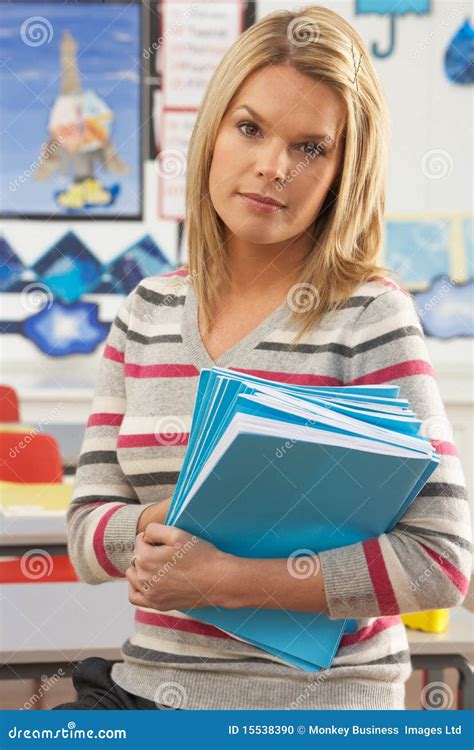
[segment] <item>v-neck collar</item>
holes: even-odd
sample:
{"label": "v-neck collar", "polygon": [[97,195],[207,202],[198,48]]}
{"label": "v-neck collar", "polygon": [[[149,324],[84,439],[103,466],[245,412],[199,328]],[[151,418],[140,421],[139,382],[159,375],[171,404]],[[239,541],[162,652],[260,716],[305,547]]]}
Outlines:
{"label": "v-neck collar", "polygon": [[287,318],[288,314],[288,307],[286,299],[271,313],[243,338],[214,361],[205,347],[199,330],[198,315],[198,304],[193,286],[189,282],[184,304],[181,329],[182,339],[191,361],[197,368],[228,367],[235,363],[255,348],[268,332]]}

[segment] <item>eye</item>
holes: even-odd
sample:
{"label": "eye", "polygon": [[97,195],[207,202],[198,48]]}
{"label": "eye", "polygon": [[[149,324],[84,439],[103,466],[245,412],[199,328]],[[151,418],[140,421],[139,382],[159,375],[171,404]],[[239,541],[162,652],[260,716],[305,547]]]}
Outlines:
{"label": "eye", "polygon": [[251,136],[255,134],[250,134],[240,129],[244,128],[253,128],[253,129],[258,131],[259,130],[258,126],[254,123],[249,121],[245,121],[245,122],[239,124],[237,127],[244,136],[249,137],[253,137]]}
{"label": "eye", "polygon": [[314,157],[321,156],[325,156],[325,147],[320,145],[318,146],[314,141],[310,141],[300,145],[305,154]]}

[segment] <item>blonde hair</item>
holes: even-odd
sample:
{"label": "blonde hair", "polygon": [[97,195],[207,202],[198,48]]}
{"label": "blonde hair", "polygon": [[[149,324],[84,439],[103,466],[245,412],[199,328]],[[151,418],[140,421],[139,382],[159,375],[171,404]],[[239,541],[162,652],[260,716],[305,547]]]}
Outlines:
{"label": "blonde hair", "polygon": [[[335,12],[321,6],[310,6],[296,12],[284,10],[273,12],[245,31],[227,51],[213,75],[198,113],[188,149],[186,195],[186,229],[188,248],[188,268],[200,307],[200,317],[205,328],[209,325],[219,289],[230,284],[224,241],[224,227],[212,204],[209,193],[209,176],[214,146],[221,121],[238,90],[250,74],[267,66],[286,63],[302,74],[323,82],[341,95],[345,102],[347,119],[343,135],[344,149],[340,169],[315,220],[313,236],[314,245],[298,269],[297,282],[290,292],[295,295],[292,319],[299,331],[296,341],[327,312],[342,305],[360,284],[370,279],[387,275],[389,270],[375,264],[382,240],[389,133],[389,112],[381,86],[365,45],[351,25]],[[301,305],[296,299],[302,295],[312,302]]]}

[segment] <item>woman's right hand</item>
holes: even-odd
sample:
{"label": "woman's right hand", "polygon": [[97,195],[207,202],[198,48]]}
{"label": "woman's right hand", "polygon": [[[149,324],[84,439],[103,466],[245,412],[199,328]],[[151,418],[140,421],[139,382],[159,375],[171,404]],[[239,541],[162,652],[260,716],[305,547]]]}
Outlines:
{"label": "woman's right hand", "polygon": [[157,522],[163,525],[172,499],[172,495],[168,498],[158,502],[145,508],[143,512],[139,517],[137,527],[137,534],[144,532],[148,524],[152,522]]}

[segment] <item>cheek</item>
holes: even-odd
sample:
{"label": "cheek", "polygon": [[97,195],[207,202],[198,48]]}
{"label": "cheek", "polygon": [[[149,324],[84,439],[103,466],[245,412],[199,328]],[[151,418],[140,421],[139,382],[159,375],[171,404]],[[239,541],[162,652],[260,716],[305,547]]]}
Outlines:
{"label": "cheek", "polygon": [[296,198],[300,206],[305,208],[310,207],[317,207],[323,202],[334,180],[334,169],[322,166],[318,169],[314,169],[311,173],[310,171],[300,173],[293,182],[291,186],[294,198]]}

